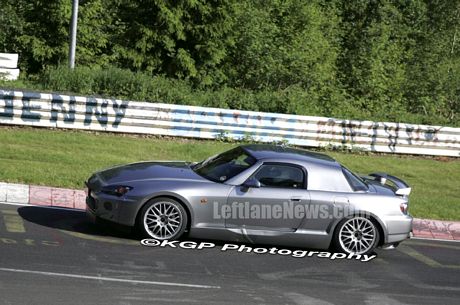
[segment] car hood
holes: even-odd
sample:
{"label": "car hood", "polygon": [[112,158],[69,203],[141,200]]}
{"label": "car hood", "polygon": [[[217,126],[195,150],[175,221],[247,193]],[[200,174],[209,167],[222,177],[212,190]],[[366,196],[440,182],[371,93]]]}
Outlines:
{"label": "car hood", "polygon": [[136,180],[165,179],[173,179],[196,180],[209,181],[197,174],[190,168],[190,163],[179,161],[172,162],[150,161],[148,162],[141,162],[124,165],[111,168],[96,173],[105,185],[123,183]]}

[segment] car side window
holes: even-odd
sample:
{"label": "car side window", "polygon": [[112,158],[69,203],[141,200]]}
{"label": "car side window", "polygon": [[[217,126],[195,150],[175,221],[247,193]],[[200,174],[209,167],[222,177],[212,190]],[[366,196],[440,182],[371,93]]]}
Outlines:
{"label": "car side window", "polygon": [[357,176],[352,172],[346,168],[342,166],[342,171],[345,177],[354,191],[366,191],[368,190],[368,186],[366,184],[362,179]]}
{"label": "car side window", "polygon": [[296,166],[285,165],[275,164],[263,164],[253,177],[260,182],[262,187],[270,187],[293,188],[304,188],[305,176],[304,171],[300,168]]}

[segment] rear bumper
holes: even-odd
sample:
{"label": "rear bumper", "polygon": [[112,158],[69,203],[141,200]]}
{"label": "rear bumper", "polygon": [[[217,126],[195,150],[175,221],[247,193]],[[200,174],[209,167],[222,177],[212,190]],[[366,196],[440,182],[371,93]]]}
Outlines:
{"label": "rear bumper", "polygon": [[410,233],[406,233],[408,234],[396,234],[388,235],[386,244],[393,244],[398,243],[405,240],[410,238]]}
{"label": "rear bumper", "polygon": [[387,229],[387,235],[385,239],[385,244],[391,244],[398,243],[406,239],[410,238],[410,234],[412,231],[413,218],[409,215],[403,215],[399,216],[393,216],[385,218],[385,222]]}

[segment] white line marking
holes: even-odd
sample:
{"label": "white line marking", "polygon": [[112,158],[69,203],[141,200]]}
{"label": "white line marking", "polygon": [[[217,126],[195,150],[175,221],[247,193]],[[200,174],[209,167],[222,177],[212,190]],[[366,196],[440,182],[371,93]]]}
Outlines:
{"label": "white line marking", "polygon": [[69,211],[76,212],[85,212],[85,210],[72,208],[68,208],[56,206],[45,206],[29,204],[15,203],[4,202],[0,202],[0,204],[10,205],[17,206],[23,206],[36,207],[43,208],[56,209]]}
{"label": "white line marking", "polygon": [[0,268],[0,271],[21,273],[36,274],[50,276],[66,277],[70,278],[85,279],[101,281],[119,282],[126,283],[140,284],[155,285],[169,286],[184,287],[195,288],[214,289],[218,289],[222,287],[218,286],[200,285],[194,284],[176,283],[170,282],[148,281],[134,280],[114,278],[97,276],[91,276],[74,274],[70,274],[50,272],[17,269],[5,268]]}
{"label": "white line marking", "polygon": [[25,231],[23,220],[19,215],[17,211],[18,210],[2,210],[0,213],[3,214],[3,220],[7,231],[13,233],[24,233]]}
{"label": "white line marking", "polygon": [[422,240],[436,241],[449,242],[458,242],[456,243],[460,242],[460,240],[441,239],[429,238],[413,237],[412,237],[409,239]]}

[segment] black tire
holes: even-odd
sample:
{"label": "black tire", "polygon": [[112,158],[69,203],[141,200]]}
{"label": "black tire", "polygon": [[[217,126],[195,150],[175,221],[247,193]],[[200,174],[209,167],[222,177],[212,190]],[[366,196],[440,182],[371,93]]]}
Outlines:
{"label": "black tire", "polygon": [[159,240],[177,240],[183,235],[187,227],[188,219],[187,212],[181,203],[171,198],[165,197],[158,197],[149,201],[142,207],[137,225],[142,236],[148,238],[153,238]]}
{"label": "black tire", "polygon": [[[332,244],[335,251],[350,254],[363,254],[361,255],[372,253],[379,244],[380,236],[379,230],[376,224],[369,218],[358,216],[353,216],[342,219],[338,224],[334,232]],[[359,223],[362,225],[353,225],[353,223]]]}

